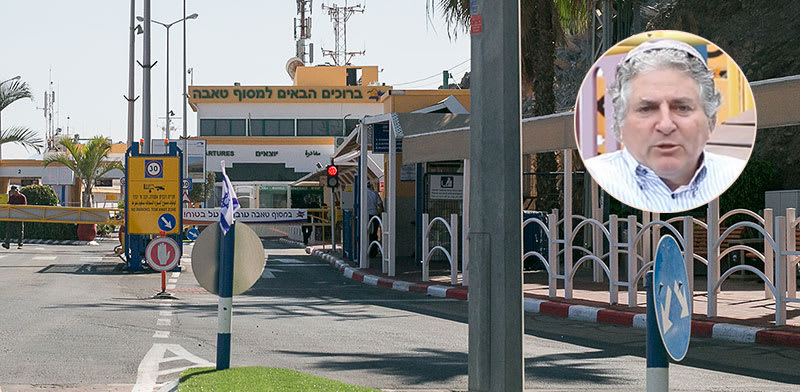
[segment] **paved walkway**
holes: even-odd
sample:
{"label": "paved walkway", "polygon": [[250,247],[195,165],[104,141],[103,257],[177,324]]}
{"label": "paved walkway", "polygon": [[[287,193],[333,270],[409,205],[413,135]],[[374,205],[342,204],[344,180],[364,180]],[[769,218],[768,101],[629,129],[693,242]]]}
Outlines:
{"label": "paved walkway", "polygon": [[[718,318],[705,317],[707,302],[705,277],[697,276],[695,280],[694,310],[692,325],[692,336],[742,342],[800,348],[800,303],[787,303],[787,326],[775,327],[775,299],[765,299],[763,282],[746,277],[733,277],[726,280],[718,297]],[[578,275],[575,280],[572,300],[563,299],[563,287],[559,287],[557,298],[548,297],[547,275],[545,271],[525,272],[523,286],[525,312],[548,314],[586,321],[644,328],[646,299],[643,288],[637,292],[638,306],[628,307],[627,291],[620,290],[619,305],[609,305],[609,283],[593,283],[590,276]],[[333,254],[321,247],[307,247],[306,251],[328,261],[342,272],[346,277],[366,283],[402,291],[425,293],[429,295],[467,300],[468,288],[460,285],[450,285],[449,270],[430,270],[431,282],[421,282],[421,272],[415,271],[391,277],[381,273],[379,269],[361,269],[343,260],[340,253]],[[302,246],[301,243],[283,239],[284,242]]]}

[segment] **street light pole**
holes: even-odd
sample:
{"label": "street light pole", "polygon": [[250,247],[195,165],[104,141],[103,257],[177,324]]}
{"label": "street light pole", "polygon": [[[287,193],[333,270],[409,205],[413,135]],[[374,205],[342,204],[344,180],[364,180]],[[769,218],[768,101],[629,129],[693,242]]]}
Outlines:
{"label": "street light pole", "polygon": [[[182,121],[184,162],[182,170],[184,178],[188,178],[188,161],[187,118],[187,99],[188,95],[186,75],[186,57],[186,22],[183,25],[183,69],[182,76],[183,74],[182,104]],[[186,18],[186,0],[183,0],[183,17]]]}
{"label": "street light pole", "polygon": [[169,28],[172,24],[164,26],[166,27],[166,68],[165,72],[166,76],[166,87],[165,108],[166,118],[165,137],[166,141],[170,139],[170,120],[169,97]]}
{"label": "street light pole", "polygon": [[150,0],[144,0],[144,6],[143,8],[144,18],[137,17],[137,20],[144,22],[143,64],[143,82],[142,125],[142,133],[143,145],[140,151],[145,154],[150,154],[151,138],[151,69],[154,64],[150,64],[151,50],[150,46],[151,42],[151,28],[150,24],[151,20],[150,14],[151,4]]}
{"label": "street light pole", "polygon": [[[166,138],[169,139],[170,135],[169,124],[170,126],[169,99],[169,28],[175,24],[190,19],[196,19],[198,16],[197,12],[168,24],[153,20],[151,21],[162,26],[166,29],[166,79],[166,114],[165,112],[166,120]],[[184,45],[184,59],[185,57],[185,43]],[[185,75],[184,77],[184,91],[185,89]],[[137,17],[140,22],[143,18]],[[184,70],[185,68],[185,59],[184,61]]]}

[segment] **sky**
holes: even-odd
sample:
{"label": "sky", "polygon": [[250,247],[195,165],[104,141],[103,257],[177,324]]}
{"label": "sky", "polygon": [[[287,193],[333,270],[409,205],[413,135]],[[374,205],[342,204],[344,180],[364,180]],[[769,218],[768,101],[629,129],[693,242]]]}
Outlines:
{"label": "sky", "polygon": [[[17,101],[2,111],[2,127],[26,126],[44,135],[46,124],[42,109],[45,92],[51,79],[56,96],[56,125],[71,134],[78,133],[82,139],[102,134],[117,143],[127,141],[127,104],[130,1],[120,0],[34,0],[20,1],[2,0],[0,4],[0,15],[5,35],[0,42],[0,82],[18,75],[29,84],[34,99]],[[292,85],[291,80],[285,70],[286,61],[295,55],[294,22],[297,12],[295,0],[238,0],[226,2],[210,0],[186,0],[187,14],[198,13],[198,18],[187,23],[187,68],[193,68],[193,84],[198,85]],[[348,23],[348,51],[366,51],[365,56],[355,56],[351,64],[379,66],[379,81],[403,89],[434,89],[441,85],[443,70],[450,70],[457,82],[469,68],[470,48],[469,34],[459,33],[456,38],[449,37],[441,11],[436,9],[431,17],[426,11],[428,0],[348,0],[347,5],[361,4],[366,12],[352,15]],[[163,128],[166,108],[166,35],[164,26],[151,24],[151,60],[157,63],[151,73],[151,111],[152,137],[159,137]],[[183,28],[179,22],[170,28],[169,83],[170,107],[177,116],[181,115]],[[314,65],[332,61],[322,56],[321,50],[334,48],[333,25],[320,0],[313,0],[311,41],[314,45]],[[169,24],[183,17],[183,0],[151,0],[151,19]],[[23,159],[36,156],[13,143],[2,146],[3,159]],[[136,103],[134,135],[137,141],[141,136],[141,97]],[[135,94],[140,97],[142,90],[142,70],[137,64],[135,72]],[[188,135],[196,135],[196,115],[188,108]],[[136,61],[143,58],[143,35],[136,35]],[[142,15],[144,0],[136,0],[136,15]],[[337,0],[337,5],[342,6],[346,0]]]}

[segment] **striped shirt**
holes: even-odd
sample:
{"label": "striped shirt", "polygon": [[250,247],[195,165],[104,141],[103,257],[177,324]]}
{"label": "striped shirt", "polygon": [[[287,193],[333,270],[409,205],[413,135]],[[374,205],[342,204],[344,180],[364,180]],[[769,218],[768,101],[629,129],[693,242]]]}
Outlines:
{"label": "striped shirt", "polygon": [[672,191],[653,170],[639,163],[626,149],[612,153],[605,154],[586,160],[585,164],[593,178],[605,191],[618,200],[635,208],[655,212],[680,212],[692,209],[708,203],[725,191],[738,177],[747,161],[704,151],[701,157],[702,163],[693,176],[689,184],[681,186]]}

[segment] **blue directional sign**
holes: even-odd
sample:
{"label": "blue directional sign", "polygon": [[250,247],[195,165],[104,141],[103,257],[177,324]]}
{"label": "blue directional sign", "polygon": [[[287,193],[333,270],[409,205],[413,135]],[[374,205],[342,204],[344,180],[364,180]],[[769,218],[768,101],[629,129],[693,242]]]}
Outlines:
{"label": "blue directional sign", "polygon": [[157,222],[159,229],[168,232],[173,231],[177,223],[175,216],[169,213],[164,213],[159,217]]}
{"label": "blue directional sign", "polygon": [[199,234],[199,230],[195,228],[191,228],[186,231],[186,238],[191,241],[195,241],[198,237],[200,233]]}
{"label": "blue directional sign", "polygon": [[673,360],[680,361],[684,358],[688,350],[691,332],[691,318],[689,302],[691,298],[686,267],[678,244],[672,236],[666,235],[661,238],[658,244],[653,276],[655,313],[659,331],[667,352]]}

